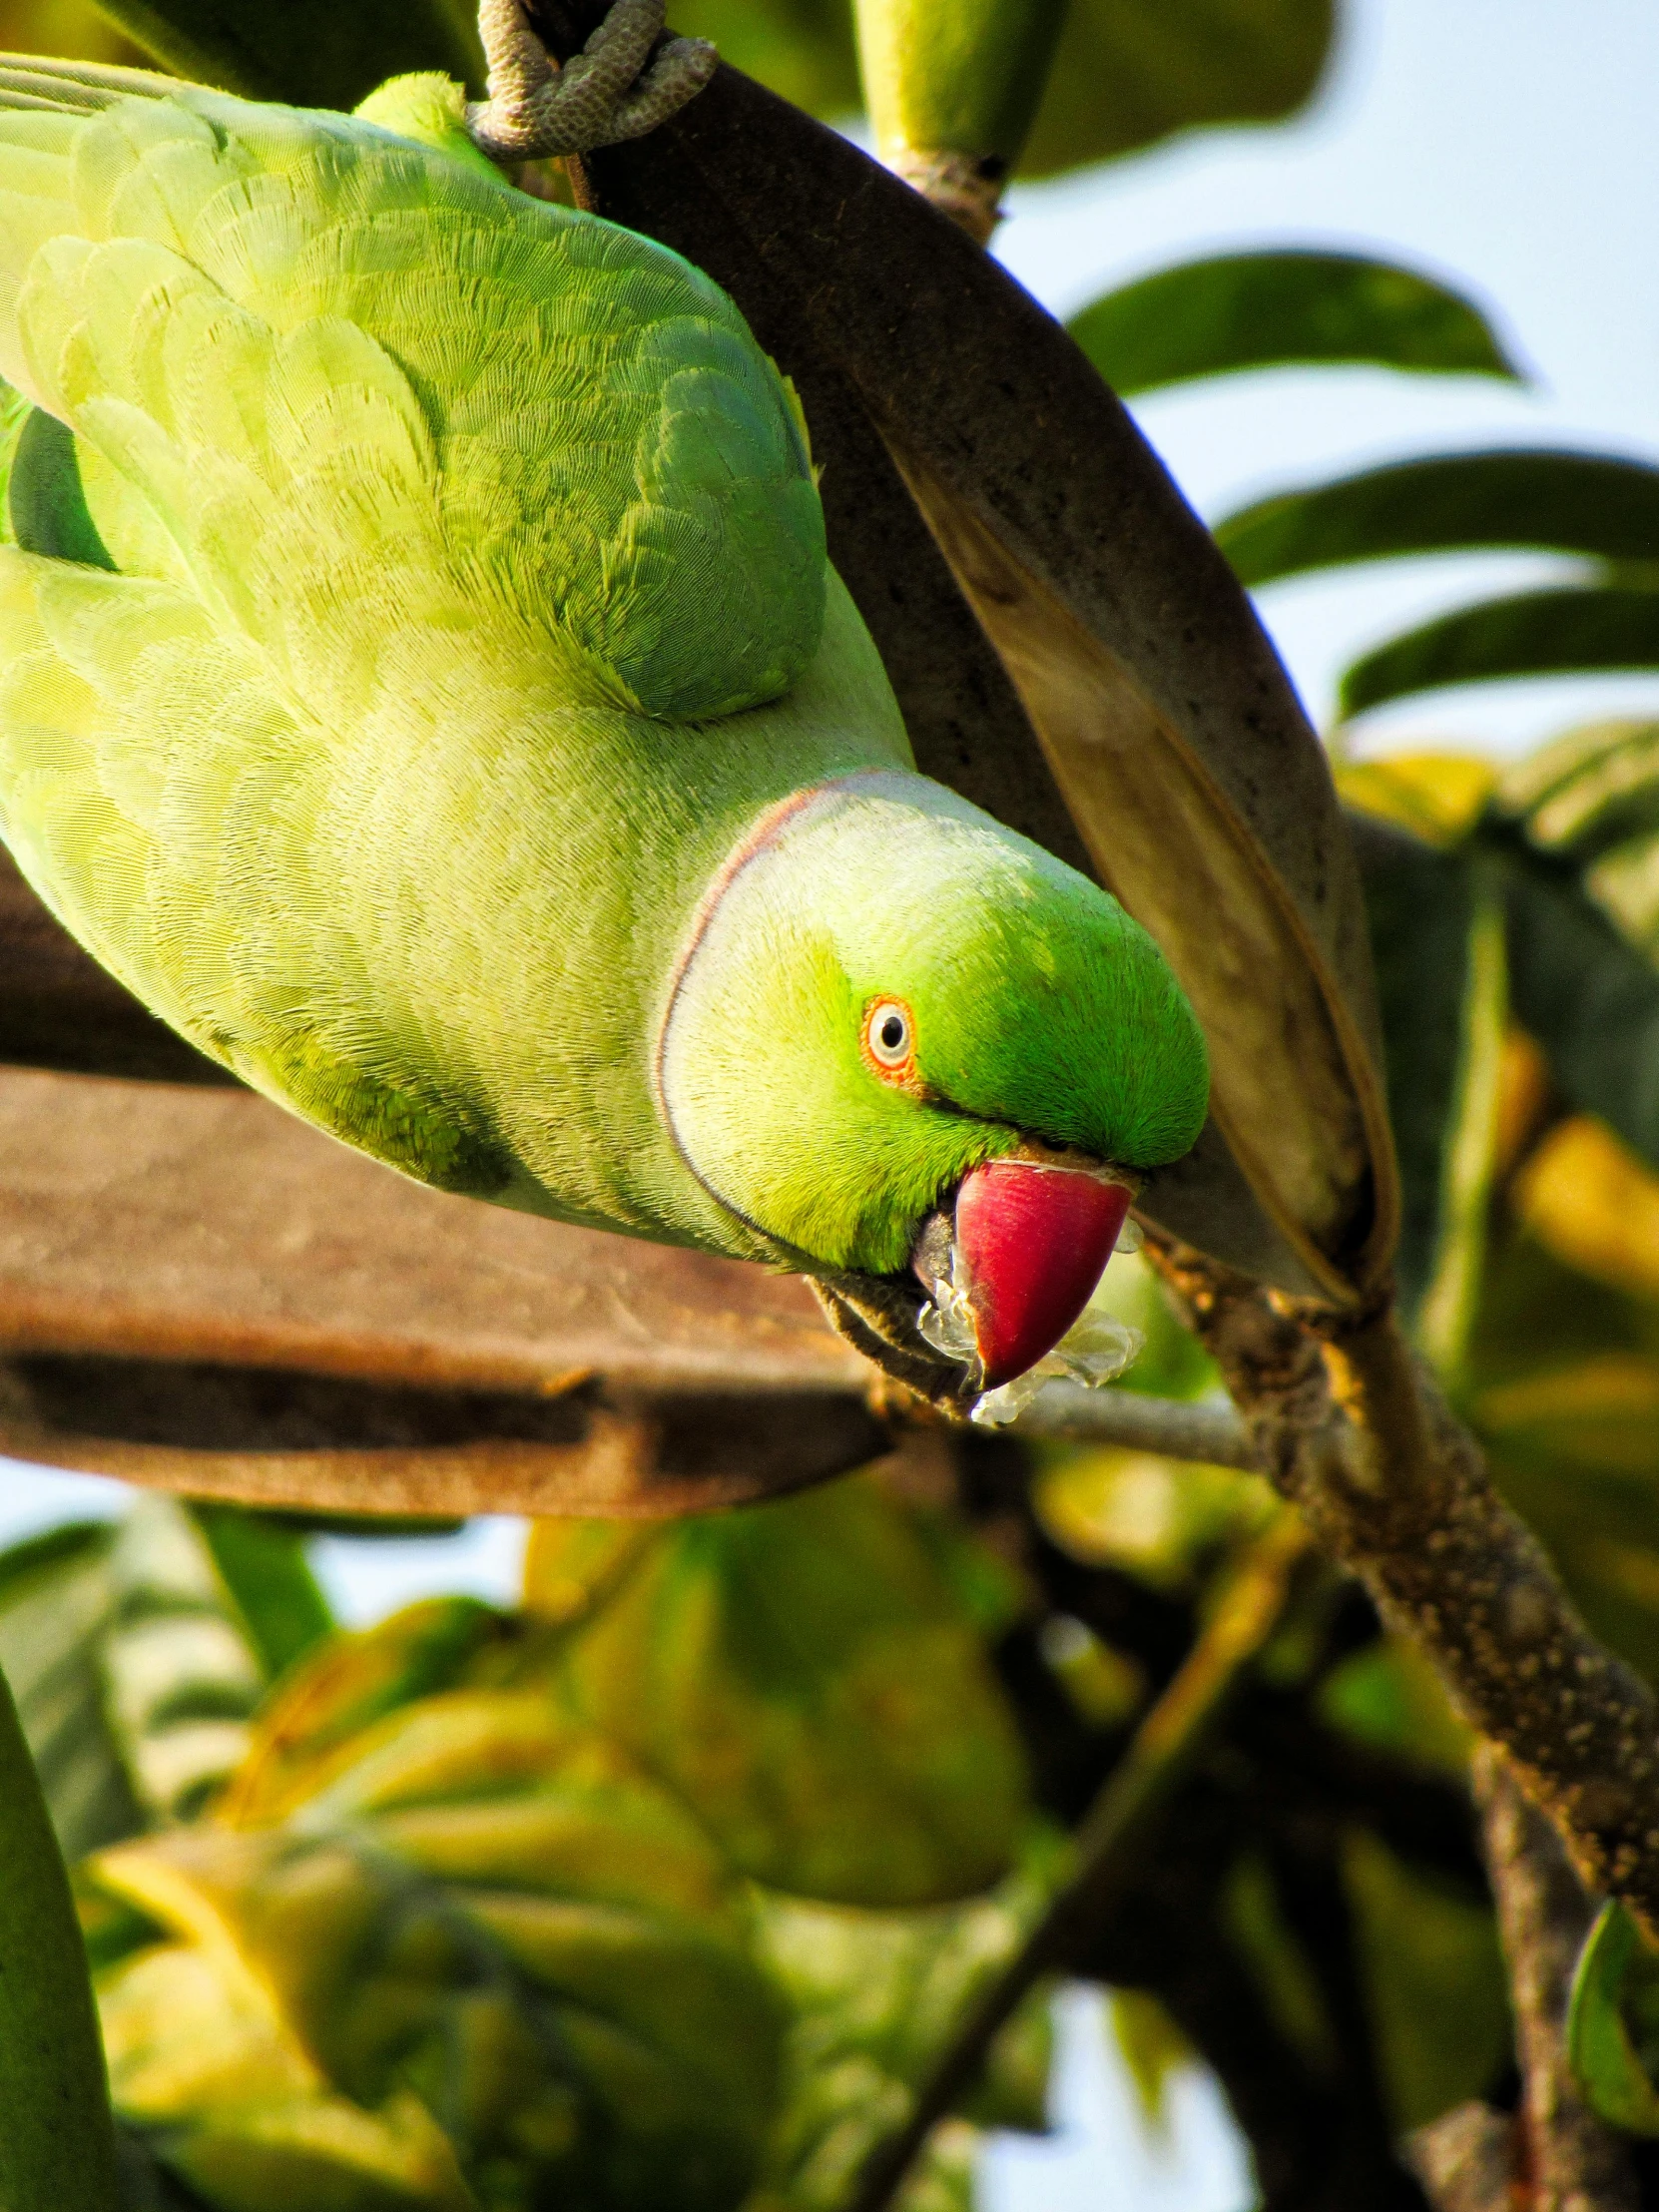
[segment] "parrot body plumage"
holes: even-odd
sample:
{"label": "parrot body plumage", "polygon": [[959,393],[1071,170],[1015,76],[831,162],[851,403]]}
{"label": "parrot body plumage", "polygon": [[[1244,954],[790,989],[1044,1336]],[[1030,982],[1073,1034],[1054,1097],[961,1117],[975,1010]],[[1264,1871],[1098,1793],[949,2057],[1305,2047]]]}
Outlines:
{"label": "parrot body plumage", "polygon": [[9,517],[0,556],[0,834],[52,911],[147,1005],[249,1083],[343,1140],[427,1184],[562,1219],[822,1273],[902,1271],[922,1221],[982,1162],[1028,1150],[1138,1171],[1186,1151],[1205,1113],[1204,1044],[1152,941],[1104,892],[915,772],[894,698],[853,602],[830,565],[801,409],[723,291],[661,245],[516,191],[466,140],[460,91],[437,78],[397,80],[351,117],[253,104],[158,77],[15,60],[0,67],[0,349]]}

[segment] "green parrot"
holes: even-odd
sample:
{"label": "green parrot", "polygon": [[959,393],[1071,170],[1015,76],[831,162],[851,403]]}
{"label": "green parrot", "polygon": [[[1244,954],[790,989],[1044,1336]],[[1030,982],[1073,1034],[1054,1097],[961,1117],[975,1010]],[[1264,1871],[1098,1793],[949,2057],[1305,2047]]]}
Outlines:
{"label": "green parrot", "polygon": [[[11,56],[0,63],[0,340],[8,519],[0,559],[0,833],[45,904],[153,1012],[262,1093],[421,1183],[554,1218],[851,1282],[967,1301],[966,1388],[1028,1369],[1077,1318],[1114,1244],[1139,1173],[1184,1154],[1206,1116],[1206,1050],[1188,1003],[1153,942],[1107,893],[917,772],[872,640],[831,566],[801,407],[724,292],[648,238],[519,191],[505,174],[536,98],[578,137],[608,103],[612,136],[643,128],[681,96],[598,35],[585,62],[524,89],[527,35],[514,0],[489,0],[493,101],[475,109],[442,77],[396,79],[349,116],[251,103],[160,76]],[[681,76],[708,68],[682,41]]]}

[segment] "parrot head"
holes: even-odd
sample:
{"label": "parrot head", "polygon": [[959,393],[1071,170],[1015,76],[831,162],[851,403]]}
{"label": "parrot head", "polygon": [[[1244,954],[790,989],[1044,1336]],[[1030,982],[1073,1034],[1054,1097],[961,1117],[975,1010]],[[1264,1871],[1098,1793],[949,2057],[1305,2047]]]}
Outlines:
{"label": "parrot head", "polygon": [[1111,1255],[1142,1172],[1181,1157],[1196,1140],[1208,1107],[1205,1042],[1180,986],[1152,939],[1104,890],[946,790],[913,775],[868,770],[794,795],[766,813],[729,856],[702,901],[674,975],[658,1048],[658,1100],[681,1156],[708,1193],[811,1273],[916,1277],[930,1293],[947,1284],[968,1300],[980,1387],[992,1387],[1033,1366],[1077,1320]]}

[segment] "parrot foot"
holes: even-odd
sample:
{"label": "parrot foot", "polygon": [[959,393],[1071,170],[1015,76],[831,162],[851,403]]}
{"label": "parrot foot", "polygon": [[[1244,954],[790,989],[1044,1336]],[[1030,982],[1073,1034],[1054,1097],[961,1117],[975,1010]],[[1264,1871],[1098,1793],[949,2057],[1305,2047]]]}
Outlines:
{"label": "parrot foot", "polygon": [[482,153],[504,166],[550,157],[571,155],[645,135],[684,107],[709,81],[719,60],[714,46],[700,39],[674,38],[652,60],[651,51],[663,29],[667,0],[617,0],[581,50],[561,70],[532,28],[520,0],[481,0],[478,25],[488,67],[488,101],[467,106],[467,130]]}

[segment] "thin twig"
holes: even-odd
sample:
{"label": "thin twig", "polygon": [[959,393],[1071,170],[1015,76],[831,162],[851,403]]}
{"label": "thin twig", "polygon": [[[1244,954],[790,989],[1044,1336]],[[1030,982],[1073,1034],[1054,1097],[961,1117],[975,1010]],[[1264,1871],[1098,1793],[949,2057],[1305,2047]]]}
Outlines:
{"label": "thin twig", "polygon": [[1064,1438],[1114,1444],[1177,1458],[1259,1472],[1258,1449],[1246,1425],[1232,1405],[1193,1403],[1111,1388],[1096,1389],[1059,1379],[1047,1384],[1013,1426],[1020,1436]]}
{"label": "thin twig", "polygon": [[1486,1854],[1509,1971],[1523,2089],[1522,2094],[1528,2212],[1634,2212],[1640,2197],[1625,2141],[1587,2106],[1576,2087],[1567,2055],[1566,2015],[1575,1964],[1596,1910],[1578,1882],[1551,1824],[1527,1802],[1504,1756],[1487,1743],[1477,1750],[1472,1778],[1482,1814]]}
{"label": "thin twig", "polygon": [[1083,1953],[1116,1904],[1155,1824],[1200,1756],[1241,1680],[1280,1622],[1311,1539],[1299,1515],[1281,1512],[1251,1546],[1232,1573],[1206,1626],[1178,1673],[1145,1718],[1076,1832],[1077,1866],[1019,1951],[976,2004],[919,2090],[908,2122],[870,2154],[846,2212],[884,2212],[933,2129],[973,2083],[996,2036],[1038,1979]]}

